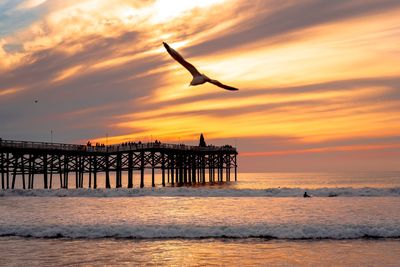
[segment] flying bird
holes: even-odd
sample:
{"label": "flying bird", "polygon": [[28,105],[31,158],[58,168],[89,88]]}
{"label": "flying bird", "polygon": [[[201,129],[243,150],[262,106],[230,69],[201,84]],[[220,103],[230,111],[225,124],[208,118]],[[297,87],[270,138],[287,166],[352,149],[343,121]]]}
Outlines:
{"label": "flying bird", "polygon": [[238,90],[237,88],[226,85],[216,80],[211,79],[205,75],[201,73],[190,63],[185,60],[177,51],[170,47],[167,43],[163,42],[163,44],[167,51],[171,56],[171,57],[177,61],[184,67],[192,74],[193,78],[190,84],[190,86],[194,86],[206,83],[207,82],[211,83],[217,86],[227,90],[234,91]]}

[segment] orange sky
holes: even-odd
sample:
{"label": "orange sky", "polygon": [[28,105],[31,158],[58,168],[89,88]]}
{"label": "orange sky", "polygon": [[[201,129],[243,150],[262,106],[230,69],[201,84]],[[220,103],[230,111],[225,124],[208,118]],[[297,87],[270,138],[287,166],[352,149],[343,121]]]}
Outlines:
{"label": "orange sky", "polygon": [[[157,139],[167,142],[194,142],[202,131],[208,141],[217,144],[238,144],[241,166],[243,171],[350,170],[399,170],[400,128],[400,67],[400,1],[267,1],[222,0],[188,1],[154,0],[142,1],[118,0],[114,1],[4,0],[0,5],[0,138],[49,141],[51,129],[57,142],[69,142],[104,141],[107,134],[109,143],[136,140],[144,141]],[[240,88],[239,92],[229,92],[208,84],[189,88],[190,74],[170,58],[161,45],[164,40],[180,52],[203,72],[233,86]]]}

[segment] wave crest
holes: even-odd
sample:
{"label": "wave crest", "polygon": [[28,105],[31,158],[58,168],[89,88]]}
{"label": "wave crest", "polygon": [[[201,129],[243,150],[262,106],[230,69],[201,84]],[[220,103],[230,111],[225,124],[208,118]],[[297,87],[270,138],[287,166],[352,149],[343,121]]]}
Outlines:
{"label": "wave crest", "polygon": [[371,238],[400,238],[400,228],[397,224],[389,225],[316,225],[280,224],[278,225],[253,225],[231,226],[200,226],[178,225],[171,226],[163,225],[90,225],[86,226],[70,225],[61,226],[57,225],[35,226],[18,226],[6,225],[0,226],[0,236],[10,236],[44,238],[85,238],[89,239],[100,238],[120,238],[143,239],[180,238],[186,239],[203,238],[256,238],[291,239],[346,239]]}
{"label": "wave crest", "polygon": [[207,187],[201,188],[178,187],[174,188],[166,187],[168,188],[157,188],[129,189],[125,188],[113,189],[32,189],[28,190],[18,189],[0,191],[0,197],[13,197],[17,196],[38,197],[129,197],[158,196],[175,197],[179,196],[186,197],[302,197],[306,190],[311,196],[318,197],[378,197],[385,196],[400,197],[400,187],[388,188],[353,188],[349,187],[337,188],[319,188],[315,189],[299,188],[279,188],[257,189],[216,189]]}

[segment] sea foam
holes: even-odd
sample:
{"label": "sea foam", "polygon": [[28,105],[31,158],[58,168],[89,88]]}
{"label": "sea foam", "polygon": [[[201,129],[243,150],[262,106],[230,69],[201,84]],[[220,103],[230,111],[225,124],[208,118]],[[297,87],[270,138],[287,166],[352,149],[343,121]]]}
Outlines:
{"label": "sea foam", "polygon": [[0,225],[0,236],[10,236],[44,238],[85,238],[89,239],[104,238],[156,239],[169,238],[195,239],[196,238],[256,238],[291,239],[348,239],[371,238],[400,238],[400,226],[396,224],[356,225],[348,224],[350,225],[296,224],[257,224],[255,225],[227,226],[228,225],[212,226],[180,225],[78,225],[48,225],[34,226],[20,225],[16,226],[10,225]]}
{"label": "sea foam", "polygon": [[305,190],[310,195],[314,197],[381,197],[383,196],[400,197],[400,187],[386,188],[353,188],[349,187],[335,188],[318,188],[314,189],[302,188],[279,188],[257,189],[225,189],[205,187],[189,188],[191,187],[167,187],[165,188],[157,188],[129,189],[125,188],[113,189],[32,189],[28,190],[18,189],[0,190],[0,197],[14,197],[18,196],[33,197],[141,197],[145,196],[182,197],[302,197]]}

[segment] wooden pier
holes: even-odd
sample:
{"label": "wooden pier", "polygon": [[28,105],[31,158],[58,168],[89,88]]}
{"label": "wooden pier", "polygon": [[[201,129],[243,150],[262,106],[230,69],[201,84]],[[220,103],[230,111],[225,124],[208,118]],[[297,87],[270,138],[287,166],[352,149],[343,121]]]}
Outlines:
{"label": "wooden pier", "polygon": [[[132,188],[134,183],[134,171],[139,172],[140,185],[142,189],[147,183],[155,187],[155,171],[161,172],[162,187],[168,184],[173,186],[205,184],[208,176],[208,183],[231,181],[231,170],[234,170],[234,180],[237,181],[237,149],[231,146],[208,146],[204,147],[158,143],[127,143],[123,145],[94,146],[54,143],[0,140],[0,157],[1,189],[15,189],[16,179],[21,179],[23,189],[34,189],[34,179],[43,178],[43,188],[48,189],[53,188],[53,179],[59,179],[60,188],[68,188],[69,180],[75,173],[75,188],[83,188],[85,175],[86,174],[88,188],[97,188],[98,173],[105,173],[105,188],[111,188],[110,177],[111,173],[115,174],[115,184],[116,188],[122,187],[122,176],[124,172],[128,175],[126,188]],[[145,181],[145,169],[151,169],[151,181]]]}

